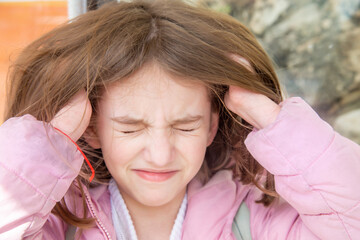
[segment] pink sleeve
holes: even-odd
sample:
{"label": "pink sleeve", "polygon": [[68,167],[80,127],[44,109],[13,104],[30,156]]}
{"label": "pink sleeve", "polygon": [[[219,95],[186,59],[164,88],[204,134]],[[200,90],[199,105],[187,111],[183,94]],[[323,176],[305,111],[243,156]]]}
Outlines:
{"label": "pink sleeve", "polygon": [[77,151],[76,146],[69,141],[66,137],[56,131],[49,125],[37,120],[29,114],[22,117],[8,119],[0,128],[0,223],[0,239],[20,239],[28,237],[32,239],[37,235],[36,239],[61,239],[61,235],[56,235],[56,238],[50,238],[56,234],[64,234],[65,228],[65,224],[56,217],[50,214],[56,202],[60,201],[67,191],[71,183],[78,174],[83,161],[82,155]]}
{"label": "pink sleeve", "polygon": [[360,147],[355,143],[343,137],[337,133],[325,122],[300,98],[291,98],[282,103],[282,109],[276,121],[265,129],[254,131],[250,134],[245,142],[248,149],[258,162],[271,173],[275,175],[276,191],[280,194],[281,198],[266,209],[260,204],[253,203],[260,195],[259,191],[253,190],[246,202],[250,209],[251,219],[251,232],[254,239],[360,239]]}

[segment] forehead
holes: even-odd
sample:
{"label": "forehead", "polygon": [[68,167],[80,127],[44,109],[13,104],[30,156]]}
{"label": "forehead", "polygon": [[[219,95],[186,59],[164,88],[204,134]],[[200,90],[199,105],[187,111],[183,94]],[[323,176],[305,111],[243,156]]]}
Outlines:
{"label": "forehead", "polygon": [[174,76],[169,74],[165,71],[157,64],[153,63],[146,65],[134,74],[127,78],[112,84],[107,87],[102,98],[103,104],[108,105],[102,107],[112,108],[116,110],[116,112],[122,111],[135,112],[141,110],[143,111],[147,109],[154,112],[158,110],[169,112],[174,114],[178,114],[183,111],[193,111],[194,113],[204,107],[210,104],[210,99],[207,87],[200,82],[195,82],[193,79]]}
{"label": "forehead", "polygon": [[169,91],[177,90],[190,91],[194,90],[198,92],[206,90],[207,92],[207,88],[204,84],[189,77],[185,77],[175,76],[171,74],[166,71],[158,64],[154,62],[150,62],[145,65],[141,68],[134,74],[129,77],[118,82],[112,85],[131,91],[145,91],[149,93],[157,92],[156,94]]}

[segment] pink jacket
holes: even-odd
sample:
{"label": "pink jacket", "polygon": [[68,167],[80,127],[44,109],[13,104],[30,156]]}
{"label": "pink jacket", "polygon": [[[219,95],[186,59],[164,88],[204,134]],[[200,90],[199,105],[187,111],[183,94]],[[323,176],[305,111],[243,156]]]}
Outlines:
{"label": "pink jacket", "polygon": [[[253,131],[246,140],[247,149],[268,171],[275,175],[276,190],[282,197],[267,208],[254,202],[262,193],[253,186],[245,186],[233,180],[230,171],[220,171],[203,187],[196,178],[188,185],[188,206],[183,227],[183,239],[199,240],[224,239],[235,239],[231,229],[234,217],[241,203],[245,202],[250,211],[251,234],[253,239],[360,239],[360,146],[334,132],[330,126],[319,118],[315,112],[300,98],[291,98],[282,103],[282,109],[276,121],[265,129]],[[82,217],[81,201],[78,189],[69,187],[79,171],[83,161],[82,156],[70,141],[47,124],[38,121],[28,114],[22,117],[9,119],[0,128],[0,239],[64,239],[67,226],[63,221],[50,213],[56,202],[64,196],[72,211]],[[96,218],[96,226],[84,231],[80,239],[116,239],[111,217],[109,193],[106,186],[99,186],[85,191],[90,215]],[[70,194],[75,195],[75,201],[69,198]]]}

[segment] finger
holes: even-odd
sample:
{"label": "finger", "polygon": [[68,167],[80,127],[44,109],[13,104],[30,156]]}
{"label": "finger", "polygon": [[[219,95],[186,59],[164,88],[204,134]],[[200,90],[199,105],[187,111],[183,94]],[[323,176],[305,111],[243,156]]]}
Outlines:
{"label": "finger", "polygon": [[250,71],[254,73],[255,72],[249,61],[245,59],[246,58],[240,56],[236,54],[231,54],[229,55],[231,59],[237,62],[242,65]]}

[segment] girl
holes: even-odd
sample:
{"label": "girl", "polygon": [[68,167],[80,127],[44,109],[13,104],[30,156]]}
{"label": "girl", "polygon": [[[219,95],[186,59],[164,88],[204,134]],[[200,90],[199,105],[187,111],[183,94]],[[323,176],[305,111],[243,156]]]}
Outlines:
{"label": "girl", "polygon": [[300,98],[282,99],[279,84],[270,61],[251,33],[233,18],[175,1],[135,1],[107,4],[98,10],[87,13],[45,35],[26,48],[13,66],[5,123],[0,127],[0,212],[0,239],[165,239],[360,239],[360,147],[336,133]]}

